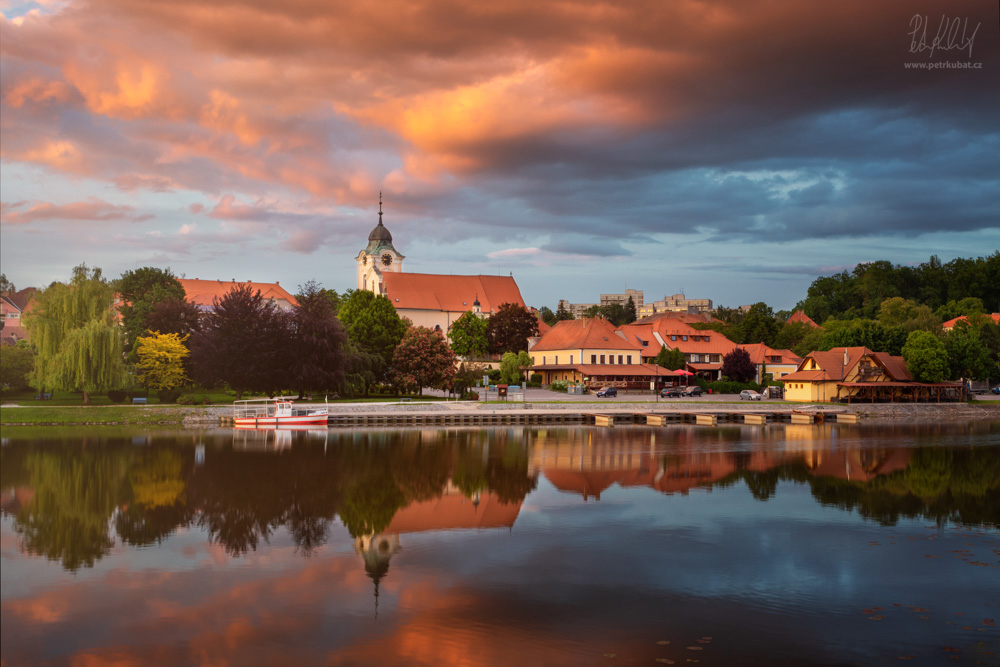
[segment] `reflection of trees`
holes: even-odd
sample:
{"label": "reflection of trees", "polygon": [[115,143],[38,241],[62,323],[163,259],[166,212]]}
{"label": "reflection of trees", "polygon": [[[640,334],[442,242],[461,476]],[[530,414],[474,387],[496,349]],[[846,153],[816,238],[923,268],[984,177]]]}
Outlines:
{"label": "reflection of trees", "polygon": [[538,475],[529,476],[527,470],[528,461],[526,448],[518,443],[504,443],[496,447],[492,447],[486,466],[487,487],[504,503],[520,503],[537,485]]}
{"label": "reflection of trees", "polygon": [[129,465],[129,451],[118,448],[97,447],[81,451],[65,448],[31,452],[26,456],[23,464],[34,493],[32,500],[18,512],[14,527],[22,536],[26,550],[61,562],[66,569],[73,570],[91,566],[108,552],[114,543],[109,531],[109,520],[125,491]]}

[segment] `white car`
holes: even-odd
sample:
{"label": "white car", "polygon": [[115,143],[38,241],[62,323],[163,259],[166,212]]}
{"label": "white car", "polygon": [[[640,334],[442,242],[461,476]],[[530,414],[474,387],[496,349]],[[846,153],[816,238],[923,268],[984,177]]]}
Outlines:
{"label": "white car", "polygon": [[756,391],[752,390],[743,390],[740,394],[740,400],[762,400],[762,395]]}

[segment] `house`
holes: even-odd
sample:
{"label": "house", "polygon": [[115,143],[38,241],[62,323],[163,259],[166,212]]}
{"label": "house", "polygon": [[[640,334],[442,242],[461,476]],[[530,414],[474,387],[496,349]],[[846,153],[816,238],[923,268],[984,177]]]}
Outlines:
{"label": "house", "polygon": [[403,255],[394,248],[391,234],[383,223],[380,197],[378,223],[368,236],[368,244],[356,257],[358,268],[358,289],[369,291],[387,297],[401,317],[407,318],[416,326],[421,326],[447,333],[453,322],[469,311],[485,317],[496,312],[503,303],[510,303],[526,307],[513,276],[428,274],[422,273],[407,273],[402,270]]}
{"label": "house", "polygon": [[555,380],[564,380],[597,388],[608,386],[648,390],[652,381],[659,387],[674,380],[677,374],[653,364],[643,362],[643,347],[603,318],[582,318],[557,322],[529,351],[533,363],[532,372],[541,374],[543,384],[550,384]]}
{"label": "house", "polygon": [[813,328],[822,328],[800,309],[796,311],[787,319],[786,323],[791,323],[800,322],[808,325]]}
{"label": "house", "polygon": [[33,298],[37,288],[29,287],[16,292],[6,293],[0,296],[0,316],[2,323],[2,329],[0,329],[0,343],[7,345],[14,345],[20,340],[28,340],[28,332],[23,323],[23,316],[32,310]]}
{"label": "house", "polygon": [[722,358],[738,346],[722,334],[711,330],[699,330],[684,322],[682,318],[656,316],[622,326],[621,331],[629,340],[633,340],[641,347],[643,360],[652,362],[664,346],[669,350],[678,349],[685,355],[686,369],[707,380],[717,380],[721,374]]}
{"label": "house", "polygon": [[747,351],[751,359],[757,368],[756,381],[762,383],[764,373],[770,374],[773,380],[781,380],[785,376],[796,371],[802,359],[789,350],[771,348],[762,342],[754,344],[742,344],[737,346]]}
{"label": "house", "polygon": [[[959,322],[968,322],[968,316],[960,316],[942,323],[942,330],[947,332],[952,330]],[[991,319],[996,324],[1000,325],[1000,313],[993,313],[985,316]]]}
{"label": "house", "polygon": [[216,280],[188,279],[178,279],[185,291],[186,299],[203,311],[212,311],[215,298],[220,299],[232,289],[238,285],[249,285],[254,294],[259,291],[263,299],[269,301],[279,309],[285,311],[291,310],[298,305],[297,299],[277,283],[265,283],[249,281],[244,282]]}
{"label": "house", "polygon": [[902,357],[872,351],[865,347],[842,347],[824,351],[812,352],[801,361],[797,370],[781,378],[785,385],[785,399],[790,401],[813,402],[851,402],[856,401],[879,402],[904,402],[957,400],[961,398],[963,387],[962,383],[920,383],[914,381]]}

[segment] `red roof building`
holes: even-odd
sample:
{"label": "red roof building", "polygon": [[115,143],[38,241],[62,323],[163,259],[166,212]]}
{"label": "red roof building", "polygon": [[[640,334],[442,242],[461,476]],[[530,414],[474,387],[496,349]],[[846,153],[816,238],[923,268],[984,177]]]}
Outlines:
{"label": "red roof building", "polygon": [[290,310],[298,305],[297,300],[278,283],[265,283],[249,281],[244,282],[216,280],[188,279],[178,279],[184,289],[188,301],[204,310],[211,310],[215,299],[220,299],[238,285],[249,285],[254,292],[259,291],[264,299],[272,303],[281,310]]}
{"label": "red roof building", "polygon": [[0,316],[2,323],[0,330],[0,343],[7,345],[14,345],[20,340],[28,340],[28,330],[24,327],[22,317],[30,311],[33,303],[33,297],[37,289],[31,287],[15,292],[0,295]]}
{"label": "red roof building", "polygon": [[815,328],[821,328],[820,326],[801,310],[797,310],[788,318],[787,323],[801,322]]}
{"label": "red roof building", "polygon": [[[950,331],[960,322],[968,322],[968,316],[960,316],[947,321],[942,324],[942,329],[945,331]],[[996,324],[1000,325],[1000,313],[993,313],[985,316],[991,319]]]}

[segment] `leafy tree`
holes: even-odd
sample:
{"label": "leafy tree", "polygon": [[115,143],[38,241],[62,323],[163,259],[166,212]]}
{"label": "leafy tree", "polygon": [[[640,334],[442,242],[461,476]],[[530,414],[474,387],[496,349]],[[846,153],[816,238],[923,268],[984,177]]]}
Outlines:
{"label": "leafy tree", "polygon": [[124,344],[126,351],[131,352],[139,336],[150,330],[147,321],[156,304],[166,299],[186,300],[186,294],[183,287],[171,271],[152,267],[144,267],[127,271],[117,280],[116,286],[120,302],[118,307],[125,336]]}
{"label": "leafy tree", "polygon": [[954,300],[949,301],[935,311],[935,315],[943,322],[963,316],[979,315],[987,313],[981,298],[971,297],[967,297],[958,301]]}
{"label": "leafy tree", "polygon": [[745,349],[737,347],[730,352],[723,356],[723,361],[721,374],[736,382],[749,382],[755,378],[757,369],[753,363],[749,354]]}
{"label": "leafy tree", "polygon": [[481,381],[482,377],[487,374],[487,367],[485,364],[471,363],[462,363],[459,367],[453,379],[452,389],[454,393],[461,395],[469,388],[475,386],[477,382]]}
{"label": "leafy tree", "polygon": [[714,317],[727,325],[731,326],[740,324],[745,316],[745,312],[739,308],[729,308],[719,305],[714,311]]}
{"label": "leafy tree", "polygon": [[503,303],[489,319],[487,331],[487,338],[490,353],[517,352],[527,349],[528,338],[537,335],[537,320],[532,313],[522,306],[510,303]]}
{"label": "leafy tree", "polygon": [[874,320],[864,319],[857,319],[849,321],[830,320],[821,341],[820,349],[827,350],[837,347],[847,347],[864,346],[874,351],[886,352],[893,355],[899,355],[903,345],[906,341],[907,331],[900,326],[887,327]]}
{"label": "leafy tree", "polygon": [[146,331],[158,331],[162,333],[174,333],[184,335],[200,330],[202,311],[195,305],[182,298],[168,297],[154,304],[145,321]]}
{"label": "leafy tree", "polygon": [[408,327],[394,353],[392,371],[394,383],[405,388],[417,388],[420,394],[424,387],[445,389],[450,386],[456,372],[455,357],[441,333],[423,326]]}
{"label": "leafy tree", "polygon": [[318,295],[328,303],[333,313],[337,313],[345,297],[341,297],[335,289],[330,289],[322,288],[315,280],[311,280],[302,285],[298,286],[298,292],[294,295],[297,301],[301,303],[302,299],[307,297],[314,298]]}
{"label": "leafy tree", "polygon": [[291,322],[294,338],[293,345],[295,352],[291,359],[289,369],[293,386],[297,388],[300,396],[304,396],[307,391],[340,390],[344,387],[345,361],[344,345],[347,336],[335,310],[334,302],[330,299],[329,290],[322,290],[315,282],[311,281],[300,287],[300,292],[296,297],[299,305],[292,311]]}
{"label": "leafy tree", "polygon": [[546,306],[544,306],[539,309],[539,315],[543,322],[550,326],[554,326],[557,323],[558,319],[555,313],[551,309]]}
{"label": "leafy tree", "polygon": [[813,351],[825,349],[821,346],[826,333],[824,329],[813,329],[795,346],[790,349],[798,356],[803,358]]}
{"label": "leafy tree", "polygon": [[532,361],[527,351],[523,350],[516,354],[512,352],[504,353],[501,359],[500,369],[501,383],[517,385],[521,383],[523,378],[523,369],[532,367]]}
{"label": "leafy tree", "polygon": [[812,333],[818,330],[805,322],[786,322],[779,330],[774,339],[773,347],[779,349],[787,349],[792,350],[801,343]]}
{"label": "leafy tree", "polygon": [[604,313],[601,306],[595,304],[584,311],[583,316],[586,318],[593,318],[604,317]]}
{"label": "leafy tree", "polygon": [[14,345],[0,345],[0,390],[24,391],[30,389],[31,385],[29,378],[34,362],[35,353],[29,344],[23,340]]}
{"label": "leafy tree", "polygon": [[17,291],[15,285],[6,278],[5,274],[0,273],[0,294],[8,294],[13,293]]}
{"label": "leafy tree", "polygon": [[613,303],[600,307],[600,315],[617,327],[625,324],[629,322],[626,307],[619,303]]}
{"label": "leafy tree", "polygon": [[[386,297],[364,290],[355,290],[343,301],[338,315],[347,332],[349,338],[360,348],[367,352],[377,354],[382,358],[385,370],[391,366],[394,350],[401,340],[407,328],[406,324]],[[384,375],[380,380],[386,379]]]}
{"label": "leafy tree", "polygon": [[290,385],[289,369],[292,354],[291,335],[288,317],[271,303],[263,298],[259,290],[254,292],[249,284],[237,283],[223,297],[213,299],[213,311],[204,317],[202,330],[191,336],[191,357],[195,378],[205,385],[226,384],[237,393],[238,401],[247,390],[272,394],[281,387]]}
{"label": "leafy tree", "polygon": [[136,366],[140,380],[144,385],[157,390],[167,390],[179,387],[187,380],[183,363],[189,352],[185,344],[187,336],[182,337],[178,334],[162,334],[154,331],[151,335],[139,337],[136,342],[136,355],[138,359]]}
{"label": "leafy tree", "polygon": [[460,357],[469,358],[484,358],[488,353],[487,331],[488,327],[487,321],[470,311],[467,311],[452,324],[449,334],[451,341],[451,350]]}
{"label": "leafy tree", "polygon": [[932,333],[918,330],[910,333],[902,350],[902,355],[907,364],[908,370],[916,381],[934,383],[943,381],[949,373],[949,360],[947,351],[941,340]]}
{"label": "leafy tree", "polygon": [[892,297],[881,304],[878,315],[878,321],[885,327],[900,327],[908,332],[915,330],[936,331],[940,328],[941,320],[937,318],[927,305],[919,305],[911,299],[904,299],[900,297]]}
{"label": "leafy tree", "polygon": [[780,326],[775,319],[772,309],[763,302],[758,302],[752,306],[744,316],[737,328],[739,332],[739,340],[732,339],[736,342],[751,344],[752,343],[764,343],[772,347]]}
{"label": "leafy tree", "polygon": [[628,324],[636,321],[637,317],[637,311],[635,302],[632,296],[630,295],[625,306],[625,319],[624,324]]}
{"label": "leafy tree", "polygon": [[571,312],[565,308],[561,301],[557,308],[556,317],[557,321],[571,320],[575,319]]}
{"label": "leafy tree", "polygon": [[978,380],[988,380],[998,375],[997,358],[983,341],[980,336],[981,328],[971,325],[961,320],[944,338],[944,346],[947,352],[949,361],[950,377]]}
{"label": "leafy tree", "polygon": [[346,388],[353,394],[362,393],[366,398],[371,388],[378,383],[386,376],[387,366],[383,358],[377,353],[367,351],[348,337],[344,345],[345,359],[345,378]]}
{"label": "leafy tree", "polygon": [[684,353],[678,348],[668,349],[664,344],[654,360],[654,363],[669,370],[678,370],[683,368],[686,363],[686,359]]}
{"label": "leafy tree", "polygon": [[74,269],[70,284],[55,283],[35,294],[35,306],[25,317],[25,325],[31,333],[32,342],[38,352],[31,377],[32,384],[38,389],[49,388],[83,392],[83,403],[89,406],[91,393],[122,387],[128,380],[122,357],[123,348],[121,330],[115,321],[113,288],[103,277],[99,268],[90,269],[84,263]]}

